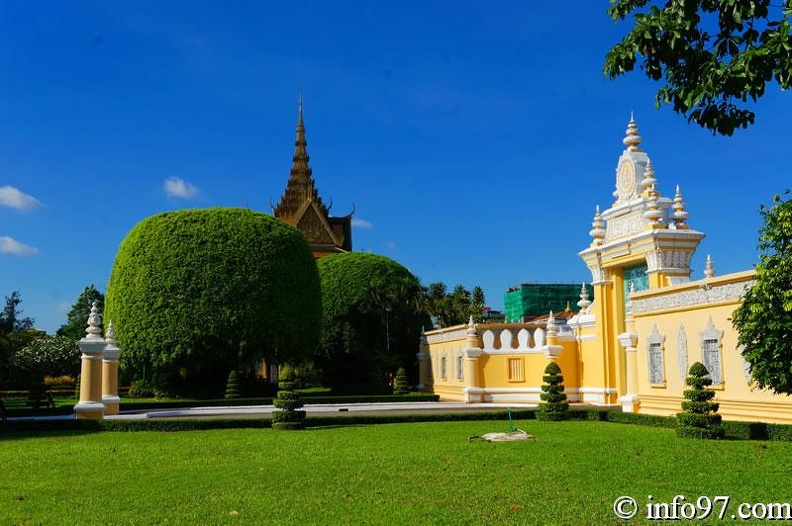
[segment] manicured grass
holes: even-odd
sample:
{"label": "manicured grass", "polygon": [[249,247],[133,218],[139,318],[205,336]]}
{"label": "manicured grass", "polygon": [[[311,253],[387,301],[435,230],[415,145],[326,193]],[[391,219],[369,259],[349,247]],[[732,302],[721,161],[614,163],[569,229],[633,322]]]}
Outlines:
{"label": "manicured grass", "polygon": [[518,426],[536,435],[536,441],[504,443],[467,442],[468,435],[505,430],[506,423],[473,421],[324,428],[295,432],[253,429],[160,433],[7,433],[0,436],[0,524],[550,524],[617,524],[611,505],[619,495],[632,495],[639,503],[667,501],[679,493],[694,501],[697,496],[731,495],[731,514],[740,502],[783,502],[789,500],[788,481],[792,475],[791,442],[705,441],[675,438],[673,430],[590,421],[550,422],[518,422]]}

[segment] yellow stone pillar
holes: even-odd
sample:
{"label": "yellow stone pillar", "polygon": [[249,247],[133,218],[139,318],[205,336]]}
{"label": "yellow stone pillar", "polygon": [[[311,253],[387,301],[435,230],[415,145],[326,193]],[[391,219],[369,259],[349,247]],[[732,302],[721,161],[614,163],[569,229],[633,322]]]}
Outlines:
{"label": "yellow stone pillar", "polygon": [[102,365],[102,401],[104,405],[106,415],[117,415],[119,412],[120,399],[118,395],[118,384],[119,358],[120,350],[117,346],[112,321],[110,321],[107,328],[106,335],[106,344],[103,350]]}
{"label": "yellow stone pillar", "polygon": [[[638,351],[637,347],[638,335],[634,332],[626,332],[619,334],[618,339],[621,346],[624,347],[626,367],[626,393],[617,400],[621,403],[623,412],[639,412],[640,404],[640,398],[638,392]],[[628,319],[628,331],[633,325],[631,315]]]}
{"label": "yellow stone pillar", "polygon": [[482,353],[474,322],[471,315],[468,325],[466,343],[466,347],[463,351],[464,361],[464,380],[465,386],[463,392],[463,398],[466,403],[483,402],[483,390],[480,384],[479,365],[478,360]]}
{"label": "yellow stone pillar", "polygon": [[433,383],[430,366],[431,362],[430,352],[427,337],[424,328],[422,327],[419,346],[419,352],[415,355],[419,363],[419,382],[416,389],[423,391],[430,391],[432,387]]}
{"label": "yellow stone pillar", "polygon": [[106,343],[101,335],[100,318],[95,300],[91,309],[86,336],[77,342],[81,352],[81,374],[80,397],[79,402],[74,407],[77,419],[102,419],[105,408],[102,402],[102,356]]}

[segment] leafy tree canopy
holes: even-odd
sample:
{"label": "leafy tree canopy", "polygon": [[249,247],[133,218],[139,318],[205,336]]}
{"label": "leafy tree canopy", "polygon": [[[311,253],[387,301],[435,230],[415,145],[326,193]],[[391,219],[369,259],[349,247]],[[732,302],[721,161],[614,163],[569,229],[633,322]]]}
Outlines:
{"label": "leafy tree canopy", "polygon": [[756,277],[754,285],[746,292],[742,302],[733,315],[733,325],[738,332],[738,345],[744,346],[743,355],[750,365],[751,375],[758,388],[770,389],[777,393],[792,394],[792,200],[776,195],[770,208],[762,207],[761,212],[764,222],[760,232],[759,242],[760,260],[756,267]]}
{"label": "leafy tree canopy", "polygon": [[139,371],[148,365],[173,376],[176,372],[215,371],[221,390],[231,369],[246,370],[263,357],[275,363],[299,360],[300,356],[314,349],[320,336],[321,294],[317,268],[305,239],[298,230],[273,217],[245,209],[216,208],[175,211],[156,215],[144,220],[132,229],[120,246],[108,285],[104,320],[112,320],[121,350],[122,364]]}
{"label": "leafy tree canopy", "polygon": [[61,336],[37,338],[30,342],[22,349],[14,355],[13,360],[15,367],[37,377],[66,375],[75,376],[80,372],[80,349],[72,338]]}
{"label": "leafy tree canopy", "polygon": [[426,308],[438,327],[447,327],[467,323],[471,315],[475,322],[481,322],[484,314],[485,301],[483,289],[477,285],[471,292],[461,285],[456,285],[452,292],[448,295],[446,285],[440,281],[431,284],[424,290]]}
{"label": "leafy tree canopy", "polygon": [[58,329],[56,333],[59,336],[65,336],[74,340],[78,340],[82,338],[86,335],[87,322],[93,302],[96,301],[99,312],[104,312],[104,295],[91,284],[84,289],[76,301],[67,315],[67,322]]}
{"label": "leafy tree canopy", "polygon": [[612,0],[607,14],[616,22],[633,16],[633,26],[625,37],[607,53],[603,74],[612,79],[632,71],[637,63],[649,79],[664,82],[657,94],[656,105],[671,104],[675,112],[716,134],[732,135],[736,128],[745,128],[754,123],[755,115],[749,108],[751,104],[764,94],[767,84],[775,82],[783,89],[788,89],[792,80],[792,37],[790,33],[790,17],[792,13],[792,0],[708,0]]}
{"label": "leafy tree canopy", "polygon": [[322,286],[323,326],[322,343],[317,360],[324,373],[326,384],[362,383],[381,384],[388,376],[392,377],[400,366],[412,366],[417,349],[421,325],[429,322],[422,311],[423,292],[419,282],[405,267],[386,257],[362,252],[351,252],[321,258],[318,263]]}
{"label": "leafy tree canopy", "polygon": [[22,317],[23,310],[19,307],[22,301],[19,291],[13,291],[10,296],[5,296],[5,304],[0,315],[0,333],[9,334],[14,332],[18,332],[33,328],[34,323],[34,319],[30,317]]}

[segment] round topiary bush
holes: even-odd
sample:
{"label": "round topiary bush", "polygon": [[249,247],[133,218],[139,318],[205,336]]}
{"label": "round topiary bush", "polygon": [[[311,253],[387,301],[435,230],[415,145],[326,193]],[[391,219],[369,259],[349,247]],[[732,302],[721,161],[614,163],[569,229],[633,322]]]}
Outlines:
{"label": "round topiary bush", "polygon": [[683,395],[686,400],[681,405],[683,412],[677,413],[677,421],[676,434],[681,437],[705,439],[718,439],[724,437],[724,430],[721,424],[721,416],[716,413],[720,405],[712,400],[716,393],[708,388],[712,383],[709,373],[705,366],[699,362],[695,362],[690,368],[685,384],[691,388],[684,390]]}
{"label": "round topiary bush", "polygon": [[421,312],[422,289],[419,280],[405,267],[386,257],[369,253],[351,252],[327,256],[317,261],[322,289],[323,329],[318,364],[322,370],[325,384],[338,389],[385,393],[389,391],[389,381],[400,367],[410,367],[414,365],[422,325],[429,325],[428,317]]}
{"label": "round topiary bush", "polygon": [[303,406],[297,386],[297,378],[295,370],[288,366],[283,366],[280,371],[277,396],[273,402],[274,406],[279,410],[272,413],[272,429],[289,430],[296,430],[303,429],[306,411],[298,409]]}
{"label": "round topiary bush", "polygon": [[297,360],[315,348],[320,336],[321,306],[321,288],[315,262],[303,235],[296,229],[273,217],[246,209],[214,208],[162,213],[143,220],[130,231],[119,248],[107,289],[105,319],[113,322],[121,352],[122,366],[171,386],[194,379],[194,385],[210,384],[213,394],[220,394],[229,371],[233,369],[247,370],[263,357],[273,363]]}
{"label": "round topiary bush", "polygon": [[544,384],[541,387],[542,392],[539,397],[542,401],[536,414],[537,419],[549,421],[557,421],[569,419],[569,404],[564,389],[562,372],[559,366],[554,362],[550,362],[545,369],[543,379]]}

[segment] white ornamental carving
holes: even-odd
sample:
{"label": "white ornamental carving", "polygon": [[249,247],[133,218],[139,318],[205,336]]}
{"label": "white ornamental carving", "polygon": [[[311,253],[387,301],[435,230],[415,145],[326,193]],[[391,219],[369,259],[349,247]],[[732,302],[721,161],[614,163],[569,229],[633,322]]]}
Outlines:
{"label": "white ornamental carving", "polygon": [[646,253],[645,257],[647,262],[647,271],[655,271],[669,269],[688,269],[690,264],[692,253],[691,251],[675,250],[664,250],[659,249]]}
{"label": "white ornamental carving", "polygon": [[686,333],[683,325],[680,324],[677,337],[677,349],[680,378],[684,381],[686,379],[688,371],[688,363],[687,340]]}
{"label": "white ornamental carving", "polygon": [[642,231],[642,220],[639,214],[631,214],[625,216],[609,219],[606,226],[606,241],[636,233]]}
{"label": "white ornamental carving", "polygon": [[689,290],[642,299],[633,299],[631,307],[634,314],[673,308],[688,307],[710,303],[726,301],[736,301],[742,298],[746,290],[753,285],[754,281],[745,281],[747,282],[731,283],[705,288]]}

